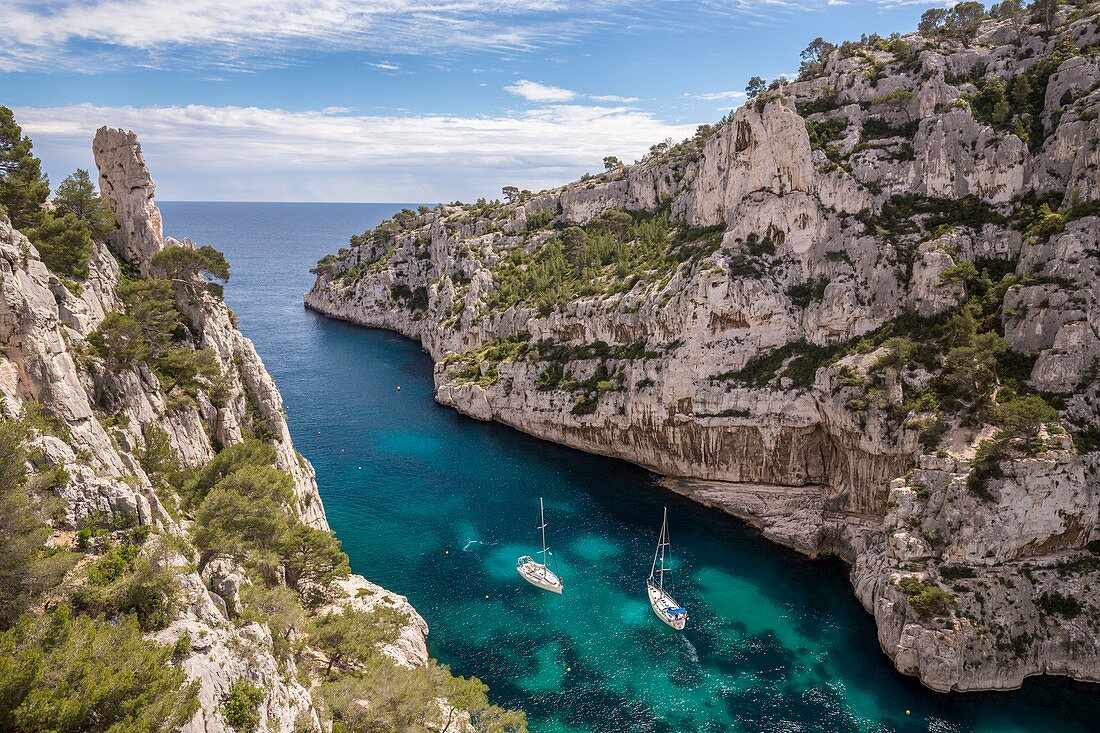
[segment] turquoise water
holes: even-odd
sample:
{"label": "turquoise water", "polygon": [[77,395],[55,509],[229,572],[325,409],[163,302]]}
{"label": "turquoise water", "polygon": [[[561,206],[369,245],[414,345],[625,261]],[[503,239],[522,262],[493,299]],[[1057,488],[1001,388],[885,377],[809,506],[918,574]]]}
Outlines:
{"label": "turquoise water", "polygon": [[[282,389],[296,446],[313,462],[330,520],[358,572],[409,598],[431,625],[431,652],[462,675],[477,675],[490,684],[495,702],[525,708],[535,733],[645,731],[1100,731],[1095,705],[1100,688],[1051,679],[1030,679],[1018,693],[940,695],[895,672],[879,648],[872,620],[855,601],[842,564],[833,559],[811,561],[762,539],[727,516],[692,504],[660,490],[651,474],[630,465],[547,444],[498,425],[475,422],[433,403],[430,361],[417,345],[396,335],[331,321],[303,309],[300,297],[313,281],[308,269],[317,259],[401,206],[397,205],[164,203],[167,232],[223,248],[234,270],[225,294]],[[670,580],[675,596],[692,613],[688,630],[681,635],[662,625],[649,611],[643,587],[665,503],[669,508],[674,570]],[[538,550],[537,499],[545,496],[550,540],[560,559],[566,594],[561,598],[526,585],[513,570],[516,556]]]}

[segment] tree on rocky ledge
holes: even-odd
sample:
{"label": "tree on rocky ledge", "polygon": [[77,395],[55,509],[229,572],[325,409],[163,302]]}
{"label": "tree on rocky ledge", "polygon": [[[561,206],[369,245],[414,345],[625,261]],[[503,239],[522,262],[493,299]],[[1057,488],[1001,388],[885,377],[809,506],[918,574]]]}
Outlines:
{"label": "tree on rocky ledge", "polygon": [[44,205],[50,193],[48,179],[41,171],[41,161],[32,154],[32,142],[15,120],[12,110],[0,104],[0,203],[16,229],[35,226],[42,218]]}
{"label": "tree on rocky ledge", "polygon": [[207,244],[196,248],[184,246],[171,246],[157,253],[152,259],[152,265],[155,273],[168,279],[180,281],[191,281],[199,274],[223,281],[228,281],[230,277],[229,265],[223,253]]}
{"label": "tree on rocky ledge", "polygon": [[54,193],[53,202],[58,211],[70,213],[85,222],[92,236],[100,240],[105,240],[115,226],[114,216],[98,195],[87,171],[83,169],[77,169],[74,173],[63,180]]}

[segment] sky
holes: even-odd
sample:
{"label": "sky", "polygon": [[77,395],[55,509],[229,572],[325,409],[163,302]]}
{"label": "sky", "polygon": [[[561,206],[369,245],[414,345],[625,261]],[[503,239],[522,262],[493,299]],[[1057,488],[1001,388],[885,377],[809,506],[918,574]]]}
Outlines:
{"label": "sky", "polygon": [[799,51],[817,35],[835,43],[869,33],[912,32],[929,0],[212,0],[1,0],[0,103],[12,108],[55,184],[77,167],[95,170],[90,150],[94,130],[104,124],[137,131],[163,200],[289,201],[448,201],[498,197],[504,184],[538,191],[599,170],[606,154],[632,162],[662,139],[680,140],[744,102],[744,86],[754,74],[769,80],[797,72]]}

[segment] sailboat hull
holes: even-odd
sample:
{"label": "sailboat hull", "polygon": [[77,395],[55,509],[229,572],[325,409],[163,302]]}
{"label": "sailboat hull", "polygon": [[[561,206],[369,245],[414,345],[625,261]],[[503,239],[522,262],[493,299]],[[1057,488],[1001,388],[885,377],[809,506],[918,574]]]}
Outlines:
{"label": "sailboat hull", "polygon": [[524,580],[538,588],[560,595],[563,593],[563,583],[561,578],[543,564],[535,561],[531,557],[523,556],[517,563],[517,571]]}
{"label": "sailboat hull", "polygon": [[647,582],[647,592],[651,608],[656,616],[667,625],[677,630],[682,630],[686,627],[687,613],[670,613],[671,610],[681,608],[668,593],[652,582]]}

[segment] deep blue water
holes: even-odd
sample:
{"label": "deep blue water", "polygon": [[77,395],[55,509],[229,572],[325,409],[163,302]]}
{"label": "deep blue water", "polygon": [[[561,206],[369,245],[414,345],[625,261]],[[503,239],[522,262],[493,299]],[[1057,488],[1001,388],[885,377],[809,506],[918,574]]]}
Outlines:
{"label": "deep blue water", "polygon": [[[879,649],[873,621],[856,602],[840,561],[810,560],[770,543],[726,516],[663,492],[650,474],[630,465],[544,443],[504,427],[466,419],[432,401],[431,362],[417,344],[395,335],[326,319],[303,309],[301,297],[313,280],[308,270],[318,259],[402,206],[391,204],[162,203],[167,233],[220,247],[232,263],[232,279],[225,294],[282,390],[296,447],[314,463],[328,516],[357,572],[409,598],[430,624],[431,652],[462,675],[477,675],[490,685],[495,702],[525,708],[533,731],[937,731],[1100,731],[1095,705],[1100,688],[1039,677],[1013,693],[937,694],[898,674]],[[666,628],[651,615],[643,592],[663,505],[668,505],[674,557],[673,594],[691,610],[691,624],[683,635]],[[536,517],[538,496],[546,497],[550,539],[562,564],[566,595],[555,597],[524,584],[514,572],[515,556],[537,550]]]}

